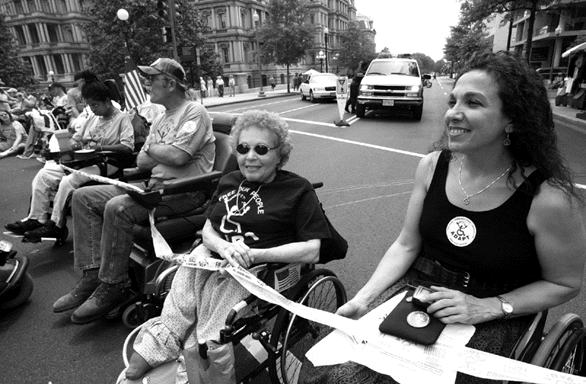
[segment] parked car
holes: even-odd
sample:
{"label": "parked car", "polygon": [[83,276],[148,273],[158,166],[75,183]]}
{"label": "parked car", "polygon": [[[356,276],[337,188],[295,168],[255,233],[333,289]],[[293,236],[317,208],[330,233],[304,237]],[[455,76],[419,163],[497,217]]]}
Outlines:
{"label": "parked car", "polygon": [[337,76],[329,73],[314,73],[308,75],[300,85],[300,93],[302,101],[309,97],[311,102],[317,102],[318,99],[336,99],[336,86]]}
{"label": "parked car", "polygon": [[361,82],[356,110],[357,117],[364,117],[367,109],[377,110],[388,109],[402,109],[411,111],[414,120],[421,120],[423,109],[423,85],[422,81],[432,79],[429,75],[421,76],[417,60],[405,58],[391,58],[389,59],[376,59],[371,62]]}

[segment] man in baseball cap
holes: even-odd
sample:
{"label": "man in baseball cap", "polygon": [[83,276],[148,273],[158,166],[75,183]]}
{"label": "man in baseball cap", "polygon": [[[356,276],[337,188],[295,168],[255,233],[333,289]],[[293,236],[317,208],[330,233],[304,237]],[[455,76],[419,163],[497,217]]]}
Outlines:
{"label": "man in baseball cap", "polygon": [[[105,316],[114,308],[128,299],[130,292],[130,281],[128,275],[128,261],[133,242],[132,227],[137,223],[148,222],[150,210],[126,194],[123,189],[108,184],[77,189],[73,195],[71,204],[74,227],[74,266],[84,271],[80,281],[72,290],[54,303],[53,312],[60,313],[75,309],[70,318],[76,324],[89,323]],[[148,186],[151,190],[162,189],[166,180],[195,176],[212,172],[215,158],[215,140],[210,117],[202,105],[186,99],[184,81],[185,73],[180,64],[173,60],[162,58],[147,66],[138,67],[146,76],[145,86],[151,88],[151,102],[164,106],[166,110],[153,120],[149,134],[136,159],[138,168],[151,174]],[[171,196],[165,196],[155,213],[157,217],[191,211],[201,206],[207,200],[203,190]],[[88,232],[90,225],[93,232]]]}
{"label": "man in baseball cap", "polygon": [[184,83],[186,75],[184,70],[182,66],[176,61],[172,59],[168,58],[159,58],[149,66],[138,66],[139,71],[149,77],[154,76],[161,74],[167,75],[178,82],[180,86],[186,90],[186,87]]}

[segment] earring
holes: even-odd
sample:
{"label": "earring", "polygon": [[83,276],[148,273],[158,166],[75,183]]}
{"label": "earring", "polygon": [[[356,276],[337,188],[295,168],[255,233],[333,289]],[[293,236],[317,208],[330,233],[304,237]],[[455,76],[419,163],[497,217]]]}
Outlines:
{"label": "earring", "polygon": [[507,135],[505,139],[503,141],[503,145],[505,146],[509,146],[511,145],[511,141],[509,135],[509,133],[507,133]]}

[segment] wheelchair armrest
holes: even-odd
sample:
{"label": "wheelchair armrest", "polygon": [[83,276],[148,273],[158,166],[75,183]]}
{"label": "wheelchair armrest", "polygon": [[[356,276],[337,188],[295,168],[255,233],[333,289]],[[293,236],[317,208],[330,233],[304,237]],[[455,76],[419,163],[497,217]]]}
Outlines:
{"label": "wheelchair armrest", "polygon": [[163,186],[162,195],[171,195],[202,190],[210,186],[214,182],[220,179],[222,175],[222,173],[218,171],[211,171],[213,172],[201,175],[170,180],[163,182]]}
{"label": "wheelchair armrest", "polygon": [[137,166],[133,168],[127,168],[123,170],[123,176],[120,180],[127,181],[146,179],[150,178],[151,172],[149,171],[140,170]]}
{"label": "wheelchair armrest", "polygon": [[157,190],[158,191],[138,192],[132,191],[128,190],[125,192],[139,204],[144,207],[150,210],[156,207],[162,200],[162,196],[161,191]]}

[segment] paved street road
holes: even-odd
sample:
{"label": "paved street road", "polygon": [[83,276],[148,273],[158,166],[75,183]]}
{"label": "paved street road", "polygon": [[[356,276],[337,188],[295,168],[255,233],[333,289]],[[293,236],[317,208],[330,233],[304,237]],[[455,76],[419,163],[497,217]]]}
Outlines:
{"label": "paved street road", "polygon": [[[333,122],[339,118],[336,104],[332,102],[312,104],[295,96],[271,99],[260,99],[253,102],[213,107],[208,110],[213,114],[224,111],[239,113],[250,108],[261,108],[281,113],[289,122],[295,146],[287,168],[312,180],[325,183],[318,193],[331,220],[350,242],[350,251],[346,260],[331,263],[330,267],[340,276],[351,296],[366,282],[384,252],[399,233],[412,184],[414,171],[421,155],[427,152],[432,142],[441,134],[443,113],[446,107],[446,94],[451,90],[451,81],[442,79],[425,92],[426,100],[422,122],[412,122],[408,116],[368,115],[360,120],[346,113],[351,126],[347,128],[336,127]],[[3,364],[0,374],[0,384],[17,383],[45,384],[112,383],[122,369],[121,348],[128,331],[119,320],[106,320],[83,326],[72,325],[66,315],[52,313],[51,307],[54,300],[69,290],[79,277],[74,270],[71,237],[64,246],[54,248],[50,243],[29,244],[13,241],[17,250],[31,259],[30,272],[35,282],[35,290],[28,304],[9,313],[0,313],[0,358]],[[21,219],[27,211],[31,180],[42,165],[35,161],[27,161],[11,158],[0,161],[0,211],[3,224]],[[577,181],[586,185],[586,161],[582,155],[586,140],[583,134],[560,127],[560,144],[574,171],[578,173]],[[571,311],[586,317],[583,305],[585,294],[552,313],[550,318],[558,318],[560,313]],[[10,239],[6,234],[0,237]]]}

